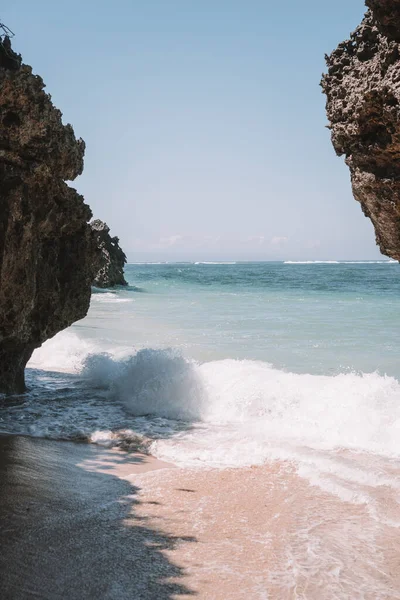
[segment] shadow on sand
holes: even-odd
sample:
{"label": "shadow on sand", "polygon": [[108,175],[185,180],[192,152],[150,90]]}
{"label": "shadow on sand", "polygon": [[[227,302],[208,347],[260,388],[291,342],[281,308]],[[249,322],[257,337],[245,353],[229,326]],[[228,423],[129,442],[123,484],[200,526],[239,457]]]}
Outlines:
{"label": "shadow on sand", "polygon": [[135,514],[139,488],[111,473],[117,468],[146,468],[147,457],[116,452],[114,459],[110,452],[89,445],[16,437],[0,437],[0,566],[1,596],[2,600],[18,600],[31,598],[62,599],[159,600],[197,596],[196,591],[188,589],[183,582],[184,570],[168,560],[165,552],[176,547],[181,542],[196,542],[195,538],[185,539],[158,530],[149,524],[146,519]]}

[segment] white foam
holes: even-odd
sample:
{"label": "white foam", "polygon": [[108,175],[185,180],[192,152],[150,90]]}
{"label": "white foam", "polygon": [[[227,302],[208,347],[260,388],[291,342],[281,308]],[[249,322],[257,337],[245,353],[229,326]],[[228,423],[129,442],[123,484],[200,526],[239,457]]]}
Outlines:
{"label": "white foam", "polygon": [[157,350],[147,349],[136,351],[128,348],[118,349],[118,353],[102,352],[93,344],[70,331],[65,331],[46,343],[34,353],[28,366],[40,369],[80,373],[91,387],[104,389],[118,403],[122,403],[131,414],[195,421],[201,423],[204,444],[197,439],[195,444],[215,462],[216,457],[232,451],[231,444],[224,444],[222,439],[225,435],[235,438],[235,444],[242,446],[243,461],[256,460],[254,446],[262,453],[261,446],[276,446],[278,442],[321,449],[346,448],[400,458],[400,385],[397,379],[375,373],[366,374],[348,373],[335,376],[322,376],[285,372],[260,361],[219,360],[201,364],[185,359],[173,350]]}
{"label": "white foam", "polygon": [[[348,373],[335,376],[319,376],[286,372],[260,361],[218,360],[201,364],[187,360],[172,350],[146,350],[119,349],[113,353],[99,352],[99,348],[67,330],[45,343],[33,356],[29,366],[44,369],[80,373],[79,381],[86,381],[78,408],[70,402],[69,409],[43,405],[41,414],[32,406],[34,422],[29,425],[28,433],[67,437],[82,432],[94,443],[138,447],[138,440],[146,439],[145,444],[152,454],[168,462],[191,467],[237,467],[261,464],[270,459],[295,461],[299,466],[299,472],[313,483],[347,501],[368,503],[369,494],[368,487],[390,486],[397,489],[389,468],[372,467],[372,459],[350,463],[340,456],[346,451],[397,463],[400,458],[400,384],[395,378],[372,373],[368,374]],[[20,434],[30,413],[24,408],[24,420],[18,420]],[[88,414],[84,405],[93,398],[101,398],[92,402]],[[9,423],[17,422],[14,415]]]}
{"label": "white foam", "polygon": [[204,406],[206,399],[203,382],[197,365],[193,362],[189,362],[172,350],[160,350],[144,349],[127,359],[123,360],[115,360],[107,354],[96,354],[87,357],[82,370],[82,375],[95,386],[107,388],[116,400],[123,403],[127,410],[134,416],[150,415],[172,419],[191,420],[200,420],[205,410]]}
{"label": "white foam", "polygon": [[94,344],[81,338],[69,330],[58,333],[54,338],[48,340],[39,348],[35,350],[27,366],[31,368],[62,372],[76,373],[80,371],[87,356],[98,349]]}
{"label": "white foam", "polygon": [[120,298],[116,293],[110,292],[103,292],[101,293],[92,294],[91,302],[108,303],[128,303],[134,301],[129,298]]}
{"label": "white foam", "polygon": [[316,449],[330,450],[345,448],[400,458],[400,384],[396,379],[376,374],[359,374],[351,373],[334,376],[319,376],[295,374],[278,370],[263,362],[229,360],[215,361],[202,364],[187,361],[171,350],[142,350],[127,360],[117,361],[106,355],[95,355],[87,358],[82,374],[93,384],[104,387],[135,416],[145,415],[201,422],[199,426],[176,437],[173,445],[169,441],[157,442],[157,450],[166,458],[177,460],[181,451],[183,461],[199,461],[210,464],[249,464],[261,462],[271,455],[271,448],[305,446]]}

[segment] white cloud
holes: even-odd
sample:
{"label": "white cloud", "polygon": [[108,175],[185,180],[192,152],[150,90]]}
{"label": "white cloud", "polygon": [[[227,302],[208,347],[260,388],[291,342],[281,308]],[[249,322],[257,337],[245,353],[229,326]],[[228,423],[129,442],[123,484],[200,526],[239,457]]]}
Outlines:
{"label": "white cloud", "polygon": [[259,245],[263,245],[265,242],[265,236],[253,236],[247,239],[248,242],[255,243]]}
{"label": "white cloud", "polygon": [[200,233],[195,235],[182,233],[182,234],[166,232],[160,231],[157,237],[152,238],[138,237],[132,240],[131,245],[132,251],[169,253],[176,255],[187,252],[190,253],[206,253],[213,254],[217,257],[222,253],[226,256],[238,256],[240,252],[245,256],[251,254],[255,256],[274,256],[287,250],[291,238],[281,235],[276,235],[271,238],[267,235],[256,234],[248,235],[236,235],[226,236],[218,234]]}
{"label": "white cloud", "polygon": [[166,237],[161,237],[159,240],[159,245],[162,247],[170,247],[174,246],[180,242],[184,239],[184,236],[177,234],[179,235],[173,235]]}
{"label": "white cloud", "polygon": [[273,246],[282,246],[288,242],[288,237],[280,236],[274,236],[270,241],[270,245]]}

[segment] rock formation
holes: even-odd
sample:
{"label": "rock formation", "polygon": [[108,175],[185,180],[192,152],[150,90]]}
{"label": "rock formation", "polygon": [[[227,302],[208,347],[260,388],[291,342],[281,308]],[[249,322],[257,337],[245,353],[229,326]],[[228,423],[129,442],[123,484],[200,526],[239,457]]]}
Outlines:
{"label": "rock formation", "polygon": [[377,242],[382,253],[400,261],[400,22],[400,0],[365,0],[369,8],[360,26],[351,34],[350,39],[342,42],[332,54],[326,57],[328,70],[322,81],[322,86],[327,98],[327,113],[330,124],[333,145],[338,155],[345,155],[350,170],[354,197],[359,201],[366,216],[370,218],[375,228]]}
{"label": "rock formation", "polygon": [[91,217],[91,211],[77,192],[66,184],[65,180],[74,180],[83,170],[84,141],[76,139],[71,125],[63,125],[61,112],[53,106],[50,96],[45,93],[42,78],[32,74],[31,66],[21,64],[21,57],[13,52],[9,41],[7,37],[0,42],[0,294],[0,392],[22,392],[24,388],[24,368],[33,351],[47,339],[87,314],[97,251],[88,221]]}
{"label": "rock formation", "polygon": [[124,276],[124,266],[126,262],[126,255],[120,247],[118,237],[111,237],[109,233],[110,229],[107,224],[98,219],[91,222],[91,226],[95,236],[97,245],[101,251],[100,266],[92,284],[97,287],[104,288],[112,287],[116,285],[127,285]]}

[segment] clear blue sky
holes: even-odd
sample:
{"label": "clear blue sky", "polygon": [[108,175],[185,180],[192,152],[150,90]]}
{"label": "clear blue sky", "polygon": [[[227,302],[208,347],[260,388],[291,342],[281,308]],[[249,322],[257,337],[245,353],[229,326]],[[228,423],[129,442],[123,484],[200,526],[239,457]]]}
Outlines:
{"label": "clear blue sky", "polygon": [[319,82],[325,66],[323,53],[331,51],[358,24],[364,12],[363,0],[289,0],[282,2],[268,0],[90,0],[14,0],[0,10],[0,18],[17,33],[13,46],[45,81],[55,103],[87,144],[84,175],[73,184],[84,194],[96,217],[107,221],[132,260],[170,259],[286,259],[379,258],[372,227],[351,195],[348,170],[331,147]]}

